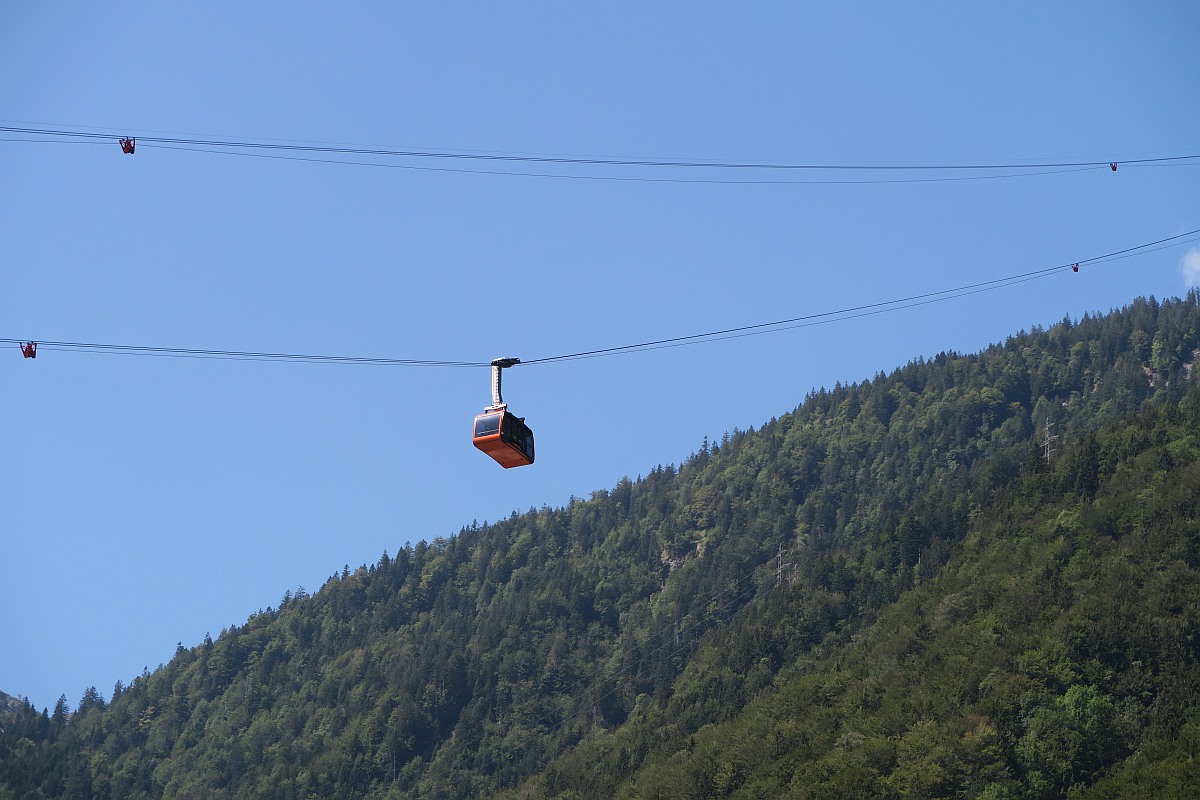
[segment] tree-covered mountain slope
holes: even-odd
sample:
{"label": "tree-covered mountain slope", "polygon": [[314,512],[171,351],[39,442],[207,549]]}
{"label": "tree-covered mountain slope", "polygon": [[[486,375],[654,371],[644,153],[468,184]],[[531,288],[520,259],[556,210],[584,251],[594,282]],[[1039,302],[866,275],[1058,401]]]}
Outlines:
{"label": "tree-covered mountain slope", "polygon": [[[63,700],[51,715],[23,705],[0,731],[0,797],[326,797],[631,796],[844,796],[855,787],[884,796],[1054,796],[1073,784],[1113,793],[1167,772],[1188,778],[1183,749],[1194,704],[1195,506],[1196,355],[1200,347],[1200,294],[1177,301],[1141,300],[1118,312],[1020,334],[979,354],[919,360],[865,383],[814,392],[798,408],[755,431],[736,431],[688,458],[559,509],[544,508],[383,555],[376,564],[336,573],[316,594],[288,592],[280,603],[115,689],[110,700],[89,689],[72,715]],[[1050,462],[1041,448],[1053,434]]]}
{"label": "tree-covered mountain slope", "polygon": [[1021,479],[973,515],[965,538],[938,574],[920,582],[848,638],[833,630],[820,645],[794,647],[812,607],[804,581],[781,586],[704,644],[675,683],[668,702],[641,704],[621,727],[589,739],[508,797],[1020,798],[1196,797],[1200,791],[1200,425],[1200,388],[1182,400],[1078,439],[1048,465],[1033,460]]}

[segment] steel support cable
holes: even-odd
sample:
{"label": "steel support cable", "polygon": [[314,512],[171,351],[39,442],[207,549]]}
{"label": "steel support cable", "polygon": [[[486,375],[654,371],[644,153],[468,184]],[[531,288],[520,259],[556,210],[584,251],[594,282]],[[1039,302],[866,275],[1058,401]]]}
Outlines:
{"label": "steel support cable", "polygon": [[[150,356],[202,358],[216,359],[346,364],[355,365],[420,366],[429,367],[473,367],[490,366],[490,362],[453,361],[307,354],[299,354],[161,347],[39,340],[39,349],[111,354],[126,354]],[[27,340],[0,338],[1,343],[20,343]]]}
{"label": "steel support cable", "polygon": [[[990,180],[1008,180],[1104,170],[1104,164],[1070,168],[971,175],[931,177],[844,179],[762,179],[661,177],[518,171],[510,169],[486,169],[350,160],[343,158],[327,158],[281,155],[268,153],[156,144],[151,143],[145,148],[319,164],[339,165],[438,173],[507,177],[519,177],[564,180],[674,184],[749,186],[838,186],[968,182]],[[56,140],[0,137],[0,142],[19,142],[39,144],[84,144],[108,146],[112,137],[93,140]],[[1200,166],[1198,162],[1186,164],[1158,164],[1142,165],[1157,167]]]}
{"label": "steel support cable", "polygon": [[[551,363],[710,342],[836,322],[950,300],[1007,287],[1044,277],[1083,265],[1102,263],[1140,255],[1200,237],[1200,228],[1177,235],[1074,262],[937,291],[768,322],[618,346],[523,360],[517,366]],[[308,363],[456,368],[492,367],[492,361],[414,359],[258,352],[37,340],[41,349],[113,354]],[[0,343],[21,344],[30,339],[0,338]]]}
{"label": "steel support cable", "polygon": [[644,350],[684,343],[712,341],[752,332],[772,332],[805,323],[815,323],[820,320],[834,321],[864,312],[878,313],[923,304],[917,301],[933,301],[937,298],[950,299],[1006,286],[1063,271],[1081,265],[1103,262],[1150,248],[1200,234],[1200,228],[1174,236],[1078,261],[944,290],[914,295],[902,298],[795,317],[778,321],[741,326],[722,330],[547,357],[524,359],[521,365],[531,365]]}
{"label": "steel support cable", "polygon": [[708,338],[688,338],[661,343],[631,346],[632,349],[615,351],[601,351],[560,358],[559,361],[578,360],[697,345],[831,324],[939,303],[1011,286],[1045,277],[1045,273],[1013,280],[1008,283],[976,289],[955,294],[930,298],[902,304],[864,310],[857,313],[831,312],[819,318],[777,327],[723,334],[710,334]]}
{"label": "steel support cable", "polygon": [[[535,172],[498,169],[475,169],[411,164],[281,155],[267,153],[155,144],[143,145],[143,147],[155,149],[310,163],[455,174],[564,180],[642,183],[746,186],[838,186],[968,182],[990,180],[1008,180],[1104,170],[1104,165],[993,174],[908,178],[826,179],[756,179],[656,177],[621,175],[594,175],[560,172]],[[57,141],[33,139],[0,138],[0,141],[108,145],[110,136],[103,140],[79,140]],[[1148,166],[1170,167],[1178,164],[1155,164]],[[1199,163],[1186,166],[1200,166]]]}
{"label": "steel support cable", "polygon": [[342,159],[279,155],[261,152],[244,152],[203,148],[150,144],[151,148],[169,150],[310,163],[367,167],[456,174],[591,181],[746,186],[777,186],[870,185],[957,182],[1024,178],[1103,170],[1105,166],[1089,166],[1072,168],[979,175],[909,178],[843,179],[769,179],[691,178],[618,175],[585,175],[573,173],[534,172],[496,169],[492,170],[348,160]]}
{"label": "steel support cable", "polygon": [[[355,155],[370,155],[394,157],[599,166],[749,170],[860,171],[892,171],[1038,169],[1109,166],[1114,163],[1127,164],[1165,164],[1200,160],[1200,154],[1116,160],[1101,160],[925,164],[818,163],[667,160],[535,155],[424,150],[240,141],[236,140],[151,136],[138,137],[139,143],[154,143],[166,145],[188,145],[200,147],[232,147],[241,149]],[[97,140],[114,140],[114,135],[74,130],[0,126],[0,132],[30,135]]]}

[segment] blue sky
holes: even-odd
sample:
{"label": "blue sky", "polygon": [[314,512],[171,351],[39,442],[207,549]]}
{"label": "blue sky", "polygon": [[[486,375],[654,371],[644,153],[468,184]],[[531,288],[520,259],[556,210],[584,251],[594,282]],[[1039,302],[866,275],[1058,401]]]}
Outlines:
{"label": "blue sky", "polygon": [[[869,165],[1120,161],[1200,154],[1196,4],[996,3],[739,4],[467,5],[127,2],[118,6],[6,3],[0,11],[0,125],[106,133],[99,144],[0,134],[0,249],[4,266],[0,338],[267,352],[478,361],[509,355],[532,359],[778,320],[911,296],[1079,261],[1200,228],[1200,165],[1186,163],[1061,171],[808,172],[630,168],[358,157],[370,167],[141,144],[133,157],[120,153],[118,135],[585,158]],[[812,388],[868,379],[918,356],[978,350],[1021,329],[1120,306],[1141,295],[1178,296],[1200,278],[1196,240],[1145,254],[919,308],[707,344],[517,368],[505,374],[505,398],[537,434],[537,464],[505,471],[469,445],[471,418],[490,402],[488,370],[275,363],[46,351],[30,362],[12,344],[0,367],[9,423],[0,429],[0,553],[0,689],[44,706],[131,678],[294,591],[405,545],[542,505],[555,507],[689,456],[703,441],[792,410]]]}

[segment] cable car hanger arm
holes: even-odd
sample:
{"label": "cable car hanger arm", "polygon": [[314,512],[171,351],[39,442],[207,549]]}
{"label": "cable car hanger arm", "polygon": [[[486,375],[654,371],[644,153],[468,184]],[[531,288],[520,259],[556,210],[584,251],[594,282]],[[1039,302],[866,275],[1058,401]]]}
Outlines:
{"label": "cable car hanger arm", "polygon": [[492,369],[492,407],[496,408],[504,406],[501,390],[502,382],[502,373],[503,369],[511,367],[521,363],[519,358],[507,357],[494,359],[491,363]]}

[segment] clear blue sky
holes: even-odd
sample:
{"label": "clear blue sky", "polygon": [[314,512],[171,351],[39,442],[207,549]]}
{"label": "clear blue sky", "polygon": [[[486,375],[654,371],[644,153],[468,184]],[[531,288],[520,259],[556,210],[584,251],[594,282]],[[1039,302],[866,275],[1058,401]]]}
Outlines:
{"label": "clear blue sky", "polygon": [[[1126,160],[1200,154],[1200,5],[1185,3],[920,3],[608,4],[585,10],[572,4],[4,3],[0,13],[0,125],[107,132],[104,144],[0,140],[0,337],[172,347],[478,361],[509,355],[530,359],[777,320],[914,295],[1064,264],[1200,228],[1200,165],[1120,167],[966,181],[980,173],[791,173],[369,159],[393,168],[321,163],[152,146],[122,155],[116,135],[631,159],[879,164]],[[103,693],[246,617],[300,586],[315,592],[331,573],[516,510],[559,505],[689,456],[703,441],[792,410],[812,388],[862,380],[940,350],[976,351],[1019,330],[1121,305],[1140,295],[1181,296],[1200,265],[1196,242],[916,309],[710,344],[515,369],[506,374],[505,398],[537,433],[536,465],[506,472],[469,445],[471,418],[489,402],[488,371],[159,358],[47,351],[31,362],[9,344],[0,366],[8,423],[0,428],[0,689],[48,707],[64,692],[73,707],[90,684]]]}

